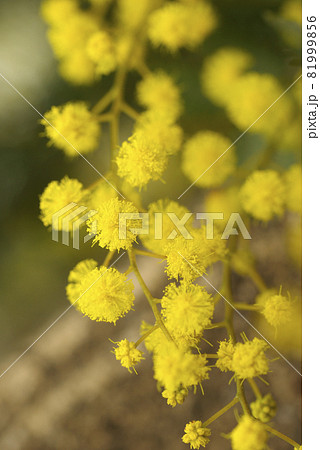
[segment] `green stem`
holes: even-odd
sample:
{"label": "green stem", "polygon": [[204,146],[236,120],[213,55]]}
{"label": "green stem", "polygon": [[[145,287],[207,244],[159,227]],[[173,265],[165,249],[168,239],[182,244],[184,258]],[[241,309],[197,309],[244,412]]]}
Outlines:
{"label": "green stem", "polygon": [[238,398],[240,402],[244,413],[248,415],[251,415],[251,411],[247,402],[244,391],[243,385],[239,378],[236,376],[235,376],[237,388],[237,398]]}
{"label": "green stem", "polygon": [[253,378],[248,378],[247,381],[251,387],[257,399],[262,397],[262,395],[258,387],[258,386]]}
{"label": "green stem", "polygon": [[113,251],[109,251],[103,263],[104,266],[108,267],[115,253],[114,249]]}
{"label": "green stem", "polygon": [[222,328],[226,327],[226,322],[224,321],[215,323],[212,325],[208,327],[205,328],[207,329],[213,329]]}
{"label": "green stem", "polygon": [[152,332],[159,328],[159,325],[157,324],[155,325],[149,330],[140,337],[138,341],[136,341],[135,346],[136,347],[138,347]]}
{"label": "green stem", "polygon": [[97,103],[92,109],[92,113],[98,115],[108,107],[114,99],[116,92],[114,88],[111,88]]}
{"label": "green stem", "polygon": [[140,117],[140,115],[136,110],[126,103],[124,102],[121,103],[121,108],[122,112],[123,112],[129,117],[136,121],[138,121]]}
{"label": "green stem", "polygon": [[295,441],[277,430],[268,425],[265,425],[265,429],[269,432],[283,440],[288,443],[294,447],[300,447],[300,444]]}
{"label": "green stem", "polygon": [[[232,293],[231,288],[231,270],[229,262],[225,262],[223,281],[224,291],[228,302],[225,302],[225,320],[226,326],[231,342],[235,345],[236,341],[233,323],[233,318],[234,314]],[[237,391],[237,396],[236,396],[239,400],[243,410],[245,414],[251,415],[250,409],[247,402],[245,395],[243,386],[241,382],[237,376],[235,376]]]}
{"label": "green stem", "polygon": [[206,421],[203,424],[204,427],[206,427],[217,419],[230,409],[239,401],[237,397],[236,397],[224,407],[217,412],[213,415]]}
{"label": "green stem", "polygon": [[251,279],[259,290],[261,292],[265,291],[267,288],[267,287],[264,281],[259,273],[253,268],[252,269],[248,274]]}
{"label": "green stem", "polygon": [[128,250],[128,253],[131,266],[143,291],[155,316],[156,322],[159,326],[168,340],[173,341],[171,336],[164,324],[157,306],[155,301],[144,281],[141,275],[137,266],[135,256],[132,250]]}

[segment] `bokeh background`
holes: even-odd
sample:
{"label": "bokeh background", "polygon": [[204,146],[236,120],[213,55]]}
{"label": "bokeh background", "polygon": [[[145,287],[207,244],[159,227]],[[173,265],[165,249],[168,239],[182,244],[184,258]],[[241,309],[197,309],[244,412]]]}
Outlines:
{"label": "bokeh background", "polygon": [[[137,292],[136,312],[127,316],[117,327],[92,323],[73,310],[68,311],[0,380],[0,448],[5,450],[36,449],[178,449],[186,447],[180,442],[184,424],[195,417],[207,417],[231,399],[232,393],[228,388],[229,375],[213,373],[209,382],[204,383],[205,397],[199,393],[190,396],[181,408],[170,409],[158,393],[152,375],[151,361],[141,363],[138,377],[127,373],[114,359],[108,338],[115,340],[125,336],[136,340],[140,318],[151,318],[142,296]],[[51,180],[58,180],[67,174],[89,185],[98,175],[80,158],[71,162],[58,150],[47,147],[39,121],[40,115],[0,76],[0,137],[1,155],[0,178],[1,243],[0,262],[0,330],[1,374],[68,306],[65,289],[68,272],[79,261],[89,256],[102,261],[104,252],[88,243],[76,250],[51,240],[51,235],[39,220],[39,196]],[[227,119],[223,111],[204,98],[200,90],[199,71],[204,56],[224,45],[235,45],[248,50],[255,56],[257,71],[273,73],[288,87],[299,71],[300,59],[300,27],[291,27],[278,15],[283,3],[279,0],[244,1],[218,0],[213,2],[220,16],[220,27],[197,52],[181,51],[175,58],[161,51],[149,52],[149,68],[161,67],[174,75],[183,89],[186,111],[182,124],[190,135],[200,127],[219,130],[236,139],[240,133]],[[75,88],[61,79],[46,37],[46,27],[39,14],[40,1],[35,0],[0,1],[0,72],[43,115],[51,106],[82,98],[93,105],[111,85],[112,77],[105,77],[93,87]],[[279,406],[275,426],[300,441],[300,377],[281,359],[274,363],[269,379]],[[299,292],[300,270],[290,264],[283,248],[283,234],[277,223],[267,229],[256,229],[254,245],[257,253],[264,256],[260,265],[268,282],[275,286],[285,281]],[[163,195],[175,199],[189,184],[183,176],[176,177],[178,157],[173,157],[165,177],[166,183],[152,183],[144,196],[147,203]],[[230,413],[214,426],[213,440],[207,448],[228,449],[231,444],[219,434],[229,432],[235,424],[234,414]],[[261,149],[261,136],[246,134],[237,145],[240,162]],[[160,293],[164,284],[159,263],[148,264],[141,260],[141,267],[147,281]],[[108,166],[108,130],[106,126],[99,150],[87,159],[103,173]],[[249,281],[234,277],[239,297],[255,296],[255,288]],[[275,163],[286,168],[300,157],[292,151],[277,156]],[[193,188],[182,200],[187,205],[199,205],[202,199],[200,190]],[[134,101],[134,85],[138,78],[133,73],[129,79],[126,95],[129,101]],[[123,119],[121,131],[123,138],[129,136],[132,124],[129,119]],[[286,449],[291,446],[272,438],[269,448]],[[294,353],[289,359],[299,366],[299,353]],[[220,267],[209,275],[219,280]],[[236,323],[238,330],[244,329],[240,318]],[[119,266],[127,267],[124,257]]]}

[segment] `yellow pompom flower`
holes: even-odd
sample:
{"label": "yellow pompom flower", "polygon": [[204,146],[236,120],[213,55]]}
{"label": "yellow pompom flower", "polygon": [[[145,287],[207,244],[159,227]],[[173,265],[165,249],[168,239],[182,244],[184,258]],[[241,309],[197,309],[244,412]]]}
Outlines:
{"label": "yellow pompom flower", "polygon": [[85,154],[93,151],[98,146],[100,135],[100,126],[96,117],[88,110],[87,105],[83,102],[70,102],[61,106],[54,106],[43,116],[46,118],[41,120],[41,124],[45,126],[45,134],[49,139],[49,145],[54,145],[58,148],[63,150],[68,156],[73,157],[78,155],[78,152]]}
{"label": "yellow pompom flower", "polygon": [[179,235],[176,239],[169,241],[167,245],[164,249],[167,257],[167,263],[166,272],[169,278],[174,278],[178,280],[182,278],[185,282],[191,282],[205,273],[206,268],[204,259],[203,250],[199,244],[199,239],[186,239],[183,235]]}
{"label": "yellow pompom flower", "polygon": [[203,355],[193,354],[190,351],[179,348],[172,342],[167,341],[154,355],[154,378],[166,389],[170,391],[177,391],[181,386],[186,388],[198,385],[203,380],[209,377],[208,373],[210,369],[206,364],[207,360]]}
{"label": "yellow pompom flower", "polygon": [[177,228],[174,224],[168,214],[173,213],[180,221],[189,211],[187,208],[174,201],[167,199],[161,199],[149,205],[148,209],[149,219],[149,234],[141,235],[141,239],[145,247],[157,253],[164,254],[165,248],[170,242],[168,238],[172,232],[176,231],[178,236]]}
{"label": "yellow pompom flower", "polygon": [[188,394],[188,390],[185,388],[181,387],[176,391],[163,390],[162,393],[162,397],[167,399],[167,404],[170,406],[174,407],[178,404],[183,404],[183,403],[185,399]]}
{"label": "yellow pompom flower", "polygon": [[226,341],[221,341],[220,344],[217,354],[218,358],[216,362],[216,367],[218,367],[222,372],[231,371],[232,369],[232,361],[235,349],[235,347],[231,341],[228,341],[224,340]]}
{"label": "yellow pompom flower", "polygon": [[143,352],[137,349],[134,342],[128,341],[126,338],[116,343],[118,347],[115,347],[113,352],[115,355],[116,359],[120,361],[121,365],[126,368],[131,372],[131,367],[136,372],[134,366],[138,363],[143,359]]}
{"label": "yellow pompom flower", "polygon": [[301,214],[302,212],[302,169],[300,165],[296,164],[291,166],[285,174],[284,179],[286,187],[286,201],[287,207],[290,211],[295,212]]}
{"label": "yellow pompom flower", "polygon": [[266,289],[256,296],[255,303],[262,309],[264,306],[267,300],[274,295],[278,294],[277,293],[276,289],[272,288],[268,289]]}
{"label": "yellow pompom flower", "polygon": [[166,115],[174,120],[179,117],[182,111],[182,106],[180,89],[178,87],[170,76],[164,72],[161,71],[149,74],[137,85],[137,97],[139,104],[151,110],[154,110]]}
{"label": "yellow pompom flower", "polygon": [[192,421],[186,424],[184,431],[185,433],[182,438],[182,441],[187,444],[190,444],[190,449],[200,449],[201,446],[204,447],[210,442],[209,436],[211,435],[211,429],[204,427],[203,422],[199,421]]}
{"label": "yellow pompom flower", "polygon": [[216,187],[221,185],[234,171],[236,167],[235,147],[228,148],[233,144],[230,140],[224,136],[218,133],[210,131],[200,131],[192,137],[185,143],[184,148],[182,165],[182,169],[185,175],[194,183],[198,186],[205,188],[210,187]]}
{"label": "yellow pompom flower", "polygon": [[276,328],[283,325],[288,322],[292,319],[293,307],[293,303],[291,299],[285,296],[280,293],[269,296],[264,299],[264,304],[261,312],[269,323]]}
{"label": "yellow pompom flower", "polygon": [[76,14],[69,15],[67,22],[62,22],[59,26],[55,26],[49,29],[48,34],[49,41],[55,54],[59,58],[67,57],[76,50],[85,46],[89,37],[99,29],[99,24],[95,17],[85,12],[80,11]]}
{"label": "yellow pompom flower", "polygon": [[[64,221],[63,219],[73,211],[71,210],[78,208],[79,204],[87,194],[87,191],[83,189],[83,185],[76,179],[70,179],[66,176],[60,181],[51,181],[40,197],[40,209],[41,213],[40,218],[45,226],[51,226],[55,229],[67,231],[72,227],[72,220]],[[54,216],[59,212],[58,217]]]}
{"label": "yellow pompom flower", "polygon": [[204,287],[197,285],[190,285],[183,283],[178,286],[173,282],[166,287],[161,303],[162,307],[162,313],[165,318],[165,323],[173,337],[179,336],[194,336],[201,335],[204,329],[210,326],[214,310],[214,304],[212,296],[208,293]]}
{"label": "yellow pompom flower", "polygon": [[145,135],[142,130],[133,134],[127,141],[123,142],[116,159],[116,163],[118,167],[118,175],[126,180],[132,186],[141,188],[146,185],[149,181],[161,179],[160,178],[167,166],[168,156],[158,142],[153,141],[150,137]]}
{"label": "yellow pompom flower", "polygon": [[234,371],[238,377],[242,379],[251,378],[267,374],[269,370],[269,363],[267,358],[265,354],[265,350],[269,347],[268,346],[265,341],[255,338],[251,341],[247,341],[243,343],[236,343],[232,361],[232,371]]}
{"label": "yellow pompom flower", "polygon": [[42,17],[49,25],[53,26],[57,26],[62,25],[73,15],[79,13],[78,5],[76,0],[46,0],[41,3],[41,13]]}
{"label": "yellow pompom flower", "polygon": [[223,106],[227,103],[232,94],[233,86],[238,79],[253,63],[253,59],[250,54],[240,49],[230,47],[225,47],[217,51],[205,60],[202,72],[201,80],[204,94],[214,103]]}
{"label": "yellow pompom flower", "polygon": [[229,116],[235,125],[241,130],[245,130],[250,127],[250,132],[262,133],[268,136],[274,136],[279,130],[283,129],[284,125],[290,122],[292,107],[291,101],[289,97],[283,96],[276,104],[272,104],[283,94],[284,90],[275,77],[269,74],[263,74],[251,72],[241,77],[235,83],[226,105]]}
{"label": "yellow pompom flower", "polygon": [[59,65],[59,71],[61,76],[67,81],[75,85],[91,85],[97,78],[96,73],[96,69],[95,65],[91,60],[87,54],[85,47],[74,50],[68,57],[62,59]]}
{"label": "yellow pompom flower", "polygon": [[116,57],[115,53],[114,46],[111,36],[105,31],[97,31],[89,38],[86,47],[86,51],[90,59],[96,64],[96,68],[97,74],[106,75],[110,73],[115,70],[116,66]]}
{"label": "yellow pompom flower", "polygon": [[183,136],[183,131],[181,127],[173,123],[171,118],[163,111],[149,110],[142,114],[141,113],[139,120],[136,122],[135,131],[143,133],[159,144],[168,155],[172,155],[178,152],[181,148]]}
{"label": "yellow pompom flower", "polygon": [[148,26],[148,35],[150,40],[154,46],[165,46],[168,50],[173,52],[182,47],[193,48],[201,44],[204,40],[216,26],[217,20],[215,13],[209,3],[201,0],[196,1],[172,2],[167,3],[162,7],[154,11],[150,14]]}
{"label": "yellow pompom flower", "polygon": [[241,417],[238,425],[233,430],[230,435],[232,447],[233,450],[263,450],[266,448],[266,444],[268,437],[267,431],[265,430],[264,425],[260,422],[247,415]]}
{"label": "yellow pompom flower", "polygon": [[284,213],[285,195],[285,185],[277,172],[273,170],[259,170],[252,173],[245,182],[240,191],[240,199],[243,209],[253,217],[256,219],[267,222],[276,216],[280,216]]}
{"label": "yellow pompom flower", "polygon": [[82,282],[88,274],[97,268],[98,264],[95,260],[91,259],[87,259],[78,263],[70,272],[68,278],[68,284],[66,289],[68,298],[71,303],[77,302],[79,297],[83,294],[82,286]]}
{"label": "yellow pompom flower", "polygon": [[69,301],[83,314],[89,317],[91,320],[115,323],[119,318],[124,316],[133,307],[134,297],[133,291],[134,287],[132,280],[127,280],[126,276],[114,268],[98,267],[94,261],[90,260],[85,262],[81,262],[71,271],[68,279],[67,294]]}
{"label": "yellow pompom flower", "polygon": [[98,242],[100,247],[111,250],[129,249],[132,245],[136,238],[136,234],[133,231],[141,225],[139,219],[133,219],[126,216],[129,214],[138,214],[138,210],[131,202],[120,200],[117,198],[112,198],[99,208],[97,213],[87,221],[88,229],[90,233],[96,234],[93,243]]}
{"label": "yellow pompom flower", "polygon": [[270,421],[275,416],[276,412],[276,404],[271,394],[270,393],[262,397],[258,398],[253,402],[249,404],[252,412],[252,415],[257,419],[264,423],[266,423]]}

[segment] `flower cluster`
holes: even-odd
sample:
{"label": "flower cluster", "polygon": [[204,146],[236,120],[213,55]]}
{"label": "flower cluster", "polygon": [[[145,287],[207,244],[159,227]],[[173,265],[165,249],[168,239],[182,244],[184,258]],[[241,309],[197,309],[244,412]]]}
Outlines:
{"label": "flower cluster", "polygon": [[[188,54],[202,45],[218,25],[217,13],[209,0],[88,0],[43,0],[41,10],[48,27],[48,38],[59,64],[59,72],[68,82],[78,85],[89,85],[99,81],[106,87],[104,94],[93,106],[83,101],[71,101],[48,110],[41,121],[48,144],[60,149],[69,157],[87,154],[106,145],[108,166],[101,169],[102,177],[88,185],[67,176],[58,181],[51,181],[40,197],[40,218],[44,225],[57,231],[70,232],[76,223],[85,222],[86,230],[105,255],[100,263],[90,258],[81,261],[70,271],[66,291],[68,300],[78,311],[92,320],[114,324],[132,310],[135,298],[133,276],[140,286],[154,317],[150,323],[142,321],[136,341],[125,338],[113,343],[112,354],[131,373],[146,355],[139,346],[144,345],[153,362],[153,375],[163,399],[172,407],[182,405],[190,391],[204,390],[212,373],[231,372],[230,386],[235,391],[232,401],[206,421],[194,420],[186,424],[182,441],[194,449],[207,446],[211,435],[210,424],[238,403],[244,414],[236,414],[238,425],[227,435],[234,450],[264,450],[272,428],[267,424],[276,414],[276,405],[271,393],[261,393],[257,384],[271,371],[267,340],[254,337],[250,341],[242,331],[243,342],[238,341],[238,329],[234,327],[233,308],[253,314],[279,336],[279,343],[298,338],[295,327],[302,317],[298,302],[268,286],[258,270],[259,255],[249,241],[241,242],[240,225],[244,224],[250,231],[263,233],[273,219],[278,227],[284,224],[288,254],[299,267],[301,252],[301,190],[302,172],[297,150],[298,133],[291,133],[291,123],[299,123],[299,85],[286,97],[280,82],[274,75],[258,72],[253,56],[247,50],[230,47],[218,48],[212,55],[205,52],[213,46],[203,44],[196,57],[204,56],[201,73],[191,84],[217,106],[219,121],[211,126],[209,110],[196,121],[189,112],[197,109],[186,93],[188,77],[179,75],[171,63],[158,68],[155,64],[168,54],[170,60]],[[168,277],[160,299],[149,288],[140,272],[138,257],[158,258],[160,271]],[[197,227],[191,213],[191,202],[177,201],[174,192],[163,193],[166,179],[170,186],[186,189],[180,198],[194,185],[201,193],[202,219],[207,220]],[[251,138],[257,149],[252,156],[245,154],[245,145],[235,144],[233,133],[237,128],[241,135],[250,132],[260,136]],[[240,277],[250,278],[260,292],[248,289],[248,297],[245,301],[233,289]],[[287,1],[280,12],[284,20],[297,23],[296,8]],[[281,158],[291,163],[279,163],[274,156],[278,152],[292,151],[294,158]],[[214,295],[200,283],[200,276],[211,286],[221,284]],[[251,388],[256,398],[249,405],[244,385]],[[240,213],[245,219],[232,228],[231,218]],[[226,300],[225,315],[219,320],[220,306],[221,299]],[[149,52],[161,52],[161,57],[148,60]],[[210,225],[212,213],[219,213],[220,219]],[[113,267],[123,254],[127,255],[117,268]],[[218,340],[215,336],[216,328],[225,334]],[[123,128],[122,115],[131,118]],[[219,342],[216,354],[207,348],[216,347]]]}
{"label": "flower cluster", "polygon": [[218,359],[215,365],[222,371],[233,371],[240,379],[244,379],[256,377],[267,374],[269,370],[269,362],[265,354],[265,350],[268,348],[268,344],[264,341],[255,337],[252,341],[247,340],[243,343],[239,342],[234,345],[229,341],[222,341],[217,353]]}

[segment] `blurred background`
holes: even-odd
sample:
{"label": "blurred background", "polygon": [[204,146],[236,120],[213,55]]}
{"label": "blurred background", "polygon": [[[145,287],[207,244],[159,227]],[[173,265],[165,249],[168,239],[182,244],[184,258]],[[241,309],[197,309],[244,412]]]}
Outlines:
{"label": "blurred background", "polygon": [[[213,372],[211,379],[204,383],[205,395],[190,395],[183,406],[171,410],[157,391],[152,375],[151,360],[146,360],[139,366],[139,376],[130,375],[115,361],[108,338],[118,340],[122,337],[136,339],[140,320],[151,318],[137,287],[137,301],[135,314],[130,313],[116,328],[110,325],[93,323],[73,310],[68,311],[0,380],[0,448],[5,450],[26,449],[134,449],[175,449],[186,448],[180,440],[185,423],[194,418],[207,417],[231,399],[232,392],[228,390],[229,375]],[[60,151],[48,147],[46,139],[41,136],[40,115],[0,76],[0,137],[1,155],[0,178],[1,193],[0,314],[0,368],[1,374],[69,306],[64,292],[69,270],[80,260],[89,257],[102,261],[104,257],[102,250],[87,243],[77,250],[52,241],[50,233],[39,220],[39,196],[50,181],[59,180],[65,175],[78,178],[86,186],[98,177],[83,159],[69,160]],[[217,129],[235,139],[240,133],[227,119],[223,111],[206,100],[201,93],[199,71],[204,56],[222,46],[234,44],[251,52],[256,59],[256,70],[275,74],[286,87],[297,77],[300,61],[300,31],[283,20],[279,13],[284,3],[278,0],[253,1],[218,0],[213,2],[219,16],[219,27],[196,53],[182,51],[174,57],[160,51],[149,52],[150,69],[160,67],[174,75],[183,89],[186,111],[182,124],[189,134],[201,128]],[[82,99],[94,104],[111,85],[112,77],[105,77],[92,87],[77,88],[66,83],[58,74],[56,62],[46,38],[46,27],[39,14],[40,1],[35,0],[0,1],[0,73],[43,115],[51,106]],[[285,281],[299,293],[300,287],[300,269],[289,261],[283,245],[284,235],[277,223],[265,229],[256,228],[254,244],[256,255],[262,255],[260,266],[268,284],[277,285]],[[300,377],[281,359],[274,363],[269,380],[279,407],[274,426],[295,439],[300,441]],[[166,184],[155,181],[144,195],[145,204],[164,195],[174,199],[190,184],[183,176],[176,177],[179,155],[172,159],[165,176]],[[234,427],[235,417],[230,413],[214,426],[213,440],[207,448],[228,449],[231,444],[219,433],[226,433]],[[159,264],[139,261],[147,282],[155,286],[154,293],[159,295],[165,283]],[[261,148],[261,136],[246,134],[237,145],[240,162]],[[105,151],[108,141],[108,130],[106,126],[99,150],[87,159],[103,173],[107,170],[108,158]],[[239,299],[255,295],[255,288],[250,281],[234,277]],[[298,153],[291,151],[278,154],[276,164],[285,167],[300,159]],[[182,198],[185,205],[201,205],[202,193],[194,187]],[[135,101],[133,87],[138,78],[134,73],[129,79],[126,95],[129,102]],[[129,119],[123,119],[121,132],[124,139],[130,134],[132,124]],[[271,438],[270,449],[288,449],[289,445]],[[300,364],[299,350],[287,354],[296,365]],[[219,265],[209,274],[217,280],[220,276]],[[125,257],[118,264],[119,268],[128,266]],[[236,323],[238,330],[244,329],[240,318]]]}

